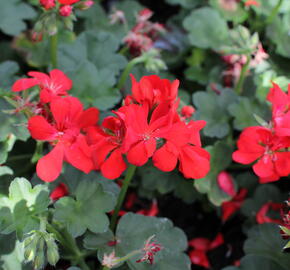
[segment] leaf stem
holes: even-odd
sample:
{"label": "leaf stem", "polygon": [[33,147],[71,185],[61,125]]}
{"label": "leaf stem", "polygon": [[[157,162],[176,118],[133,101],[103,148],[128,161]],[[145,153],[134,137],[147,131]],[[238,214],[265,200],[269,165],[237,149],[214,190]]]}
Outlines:
{"label": "leaf stem", "polygon": [[53,69],[57,68],[57,50],[58,38],[57,34],[53,34],[55,35],[50,36],[50,58],[52,66]]}
{"label": "leaf stem", "polygon": [[110,224],[110,229],[113,231],[115,231],[117,222],[118,215],[124,201],[127,191],[136,169],[136,166],[130,164],[127,170],[127,171],[120,193],[118,197],[117,203],[112,216]]}
{"label": "leaf stem", "polygon": [[137,64],[142,62],[144,60],[139,57],[135,58],[130,61],[129,62],[123,71],[118,82],[117,87],[120,91],[123,88],[126,82],[127,78],[133,67]]}
{"label": "leaf stem", "polygon": [[248,53],[246,62],[242,68],[240,76],[235,88],[235,92],[239,95],[242,93],[243,89],[243,87],[246,76],[249,66],[251,58],[251,55],[249,54]]}
{"label": "leaf stem", "polygon": [[271,13],[267,19],[266,22],[266,24],[271,24],[274,19],[277,15],[281,6],[283,2],[283,0],[279,0],[276,6],[272,9]]}

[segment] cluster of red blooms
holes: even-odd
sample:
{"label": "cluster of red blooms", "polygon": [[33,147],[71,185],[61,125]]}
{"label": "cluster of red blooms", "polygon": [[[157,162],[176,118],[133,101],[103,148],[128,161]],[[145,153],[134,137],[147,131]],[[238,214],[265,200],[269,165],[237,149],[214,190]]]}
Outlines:
{"label": "cluster of red blooms", "polygon": [[136,25],[132,28],[124,39],[124,41],[129,48],[132,55],[140,55],[143,51],[148,51],[153,47],[154,43],[160,34],[165,32],[165,29],[163,25],[158,23],[152,23],[149,19],[153,16],[153,12],[147,8],[140,11],[137,16],[136,21]]}
{"label": "cluster of red blooms", "polygon": [[[46,10],[50,10],[56,7],[57,6],[59,13],[61,16],[66,17],[71,15],[73,11],[73,4],[78,4],[78,8],[83,10],[86,9],[90,8],[93,4],[94,2],[91,0],[84,0],[86,1],[78,0],[39,0],[40,5]],[[60,5],[55,5],[58,3]]]}
{"label": "cluster of red blooms", "polygon": [[261,183],[265,183],[278,180],[282,177],[286,176],[290,174],[290,153],[288,149],[290,146],[290,86],[288,90],[288,94],[282,91],[277,84],[273,83],[273,88],[270,89],[267,99],[272,105],[272,118],[270,122],[267,126],[255,126],[244,129],[237,142],[238,150],[233,153],[233,160],[243,164],[250,164],[254,162],[253,169],[256,175],[258,175]]}
{"label": "cluster of red blooms", "polygon": [[[234,83],[235,85],[240,77],[240,75],[243,67],[246,63],[247,61],[247,57],[248,56],[244,55],[230,54],[232,55],[228,55],[222,56],[222,60],[226,63],[227,66],[226,71],[223,72],[223,76],[225,86],[231,87]],[[252,69],[258,65],[263,62],[263,61],[269,57],[268,55],[263,48],[261,43],[260,42],[257,46],[256,50],[253,54],[249,65]]]}
{"label": "cluster of red blooms", "polygon": [[191,260],[192,264],[198,265],[203,267],[206,268],[211,268],[210,263],[207,254],[207,252],[221,246],[224,242],[223,234],[219,233],[214,240],[210,241],[209,239],[201,237],[192,239],[188,242],[189,248],[190,246],[189,256]]}
{"label": "cluster of red blooms", "polygon": [[29,72],[28,75],[32,78],[23,78],[15,82],[12,88],[14,92],[22,91],[32,87],[38,87],[40,91],[40,99],[36,106],[39,109],[29,112],[34,115],[28,120],[28,129],[32,137],[37,140],[49,142],[53,148],[50,152],[39,160],[36,168],[38,176],[44,181],[49,182],[54,181],[59,175],[62,169],[63,161],[66,161],[83,172],[87,173],[94,169],[100,170],[107,179],[117,179],[126,169],[125,155],[130,165],[143,166],[151,157],[155,167],[167,172],[174,170],[178,162],[180,170],[186,178],[202,178],[208,173],[210,166],[209,162],[210,156],[208,152],[201,147],[199,131],[206,125],[205,121],[186,121],[178,112],[178,101],[177,97],[179,83],[178,79],[172,82],[165,79],[160,79],[157,75],[145,76],[138,83],[132,75],[132,95],[126,96],[123,106],[104,119],[101,125],[98,125],[99,111],[95,108],[84,109],[80,101],[76,98],[67,95],[72,86],[71,80],[60,70],[52,70],[49,75],[38,72]]}

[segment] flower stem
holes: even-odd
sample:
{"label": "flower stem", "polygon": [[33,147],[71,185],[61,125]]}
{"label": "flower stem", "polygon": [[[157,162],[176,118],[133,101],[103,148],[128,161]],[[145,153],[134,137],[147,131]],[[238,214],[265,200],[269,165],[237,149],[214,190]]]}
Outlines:
{"label": "flower stem", "polygon": [[130,164],[127,170],[127,172],[118,198],[116,206],[114,210],[113,215],[111,219],[110,225],[110,229],[113,231],[115,231],[117,222],[118,215],[124,201],[127,191],[136,169],[136,166]]}
{"label": "flower stem", "polygon": [[251,58],[251,55],[247,55],[247,59],[246,62],[243,67],[241,71],[241,73],[238,81],[235,88],[235,92],[239,95],[242,93],[243,89],[244,82],[249,66]]}
{"label": "flower stem", "polygon": [[144,60],[139,57],[132,59],[127,65],[123,71],[123,73],[121,75],[117,85],[117,87],[120,91],[123,88],[126,82],[127,78],[133,67],[137,64],[142,62]]}
{"label": "flower stem", "polygon": [[277,3],[277,5],[272,9],[271,13],[267,19],[266,22],[266,24],[271,24],[274,19],[277,15],[281,6],[283,2],[283,0],[279,0]]}
{"label": "flower stem", "polygon": [[55,35],[50,36],[50,58],[52,66],[53,69],[57,68],[57,49],[58,39],[57,34],[53,34]]}

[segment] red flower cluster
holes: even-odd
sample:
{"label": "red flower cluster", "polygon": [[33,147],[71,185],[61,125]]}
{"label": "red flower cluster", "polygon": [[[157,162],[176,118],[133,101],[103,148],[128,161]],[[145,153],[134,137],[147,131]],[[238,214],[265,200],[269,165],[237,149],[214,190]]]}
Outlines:
{"label": "red flower cluster", "polygon": [[120,109],[114,112],[115,116],[110,116],[105,118],[101,126],[91,127],[87,130],[88,134],[87,138],[92,150],[95,168],[101,170],[102,174],[107,178],[112,179],[118,178],[127,167],[124,157],[125,153],[129,163],[138,166],[143,166],[152,156],[153,164],[162,171],[173,171],[179,160],[179,170],[183,173],[186,178],[201,178],[205,176],[209,170],[209,153],[201,148],[199,131],[204,127],[206,121],[191,121],[187,123],[182,120],[177,111],[178,104],[177,95],[179,82],[177,80],[171,83],[169,80],[161,79],[155,75],[150,76],[144,76],[138,83],[132,75],[132,95],[125,98],[124,105]]}
{"label": "red flower cluster", "polygon": [[71,80],[67,78],[65,74],[59,70],[52,70],[49,75],[38,72],[29,72],[28,74],[31,78],[20,79],[14,83],[12,90],[16,92],[25,90],[34,87],[38,87],[40,94],[40,100],[36,106],[40,109],[29,112],[33,115],[28,122],[28,129],[32,137],[37,140],[49,142],[53,147],[52,151],[38,161],[37,166],[37,175],[46,182],[54,181],[60,174],[64,160],[87,174],[93,169],[100,170],[105,177],[109,179],[118,178],[126,168],[125,155],[128,162],[137,166],[143,166],[151,157],[155,166],[163,171],[173,171],[179,161],[179,169],[186,178],[202,178],[209,172],[209,153],[202,148],[199,131],[204,127],[206,121],[193,121],[185,122],[184,118],[178,114],[178,101],[177,97],[179,84],[178,80],[171,82],[154,75],[143,77],[138,83],[132,75],[132,95],[125,97],[124,106],[113,112],[113,116],[106,117],[100,126],[96,124],[100,113],[95,107],[84,110],[81,103],[76,97],[66,96],[72,85]]}
{"label": "red flower cluster", "polygon": [[288,89],[288,94],[284,93],[277,84],[273,83],[273,88],[270,89],[267,99],[272,105],[272,119],[267,127],[260,126],[248,127],[241,134],[237,144],[239,149],[233,153],[233,160],[243,164],[248,164],[257,161],[253,166],[254,171],[260,178],[260,183],[265,183],[278,180],[282,177],[290,174],[290,153],[288,149],[290,146],[290,92]]}
{"label": "red flower cluster", "polygon": [[201,238],[195,238],[189,241],[188,244],[191,249],[189,252],[189,256],[191,260],[192,264],[198,265],[206,268],[210,268],[210,264],[209,260],[207,256],[207,252],[218,247],[224,243],[224,239],[222,234],[220,232],[213,241],[208,240],[210,239],[199,237]]}
{"label": "red flower cluster", "polygon": [[82,9],[86,9],[92,6],[94,2],[91,0],[86,1],[76,0],[39,0],[40,5],[45,9],[48,10],[50,10],[56,7],[56,1],[60,4],[59,9],[59,14],[64,17],[67,17],[71,15],[73,10],[73,6],[71,5],[78,3],[78,8],[84,10]]}
{"label": "red flower cluster", "polygon": [[87,173],[91,171],[94,167],[91,155],[91,150],[87,143],[84,133],[87,127],[97,124],[99,112],[95,107],[83,111],[83,106],[79,100],[74,97],[66,96],[68,91],[73,86],[71,81],[61,70],[52,70],[49,75],[38,72],[31,72],[27,73],[33,78],[26,78],[17,80],[12,87],[12,91],[16,92],[25,90],[35,86],[39,88],[40,101],[36,104],[40,109],[31,113],[38,114],[31,117],[28,122],[28,129],[32,137],[37,140],[49,142],[53,146],[52,150],[38,161],[36,169],[38,175],[43,181],[50,182],[55,180],[59,175],[62,169],[63,161],[66,161],[75,167]]}
{"label": "red flower cluster", "polygon": [[159,34],[165,32],[164,26],[158,23],[152,23],[149,19],[153,16],[153,12],[147,8],[140,11],[137,16],[136,20],[137,22],[135,26],[131,30],[124,39],[124,41],[130,49],[131,54],[136,55],[140,55],[142,52],[150,50],[153,46],[154,42],[157,38]]}

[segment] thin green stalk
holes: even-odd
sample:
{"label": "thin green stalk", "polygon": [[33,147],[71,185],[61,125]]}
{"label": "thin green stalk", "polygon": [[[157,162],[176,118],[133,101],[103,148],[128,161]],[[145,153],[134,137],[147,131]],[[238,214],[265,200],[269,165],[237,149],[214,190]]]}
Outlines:
{"label": "thin green stalk", "polygon": [[267,19],[266,22],[266,24],[271,24],[274,19],[277,15],[281,6],[283,2],[283,0],[279,0],[276,6],[272,9],[271,13]]}
{"label": "thin green stalk", "polygon": [[84,253],[81,252],[78,247],[74,238],[68,233],[66,229],[62,229],[60,233],[55,227],[48,223],[46,225],[47,230],[51,233],[55,234],[56,238],[67,251],[72,254],[71,260],[73,261],[80,266],[82,270],[90,270],[84,259]]}
{"label": "thin green stalk", "polygon": [[57,68],[57,50],[58,38],[57,34],[53,34],[55,35],[50,36],[50,58],[52,66],[53,69]]}
{"label": "thin green stalk", "polygon": [[243,89],[243,87],[246,76],[249,66],[251,58],[251,55],[247,55],[247,59],[246,62],[242,68],[240,76],[235,88],[235,92],[239,95],[242,93]]}
{"label": "thin green stalk", "polygon": [[31,162],[34,163],[35,163],[42,157],[43,153],[43,146],[44,142],[42,141],[37,141],[36,144],[36,148],[34,153],[31,159]]}
{"label": "thin green stalk", "polygon": [[142,62],[144,60],[139,57],[132,59],[127,65],[123,72],[124,73],[122,73],[117,85],[117,89],[121,90],[125,84],[128,76],[132,69],[135,65]]}
{"label": "thin green stalk", "polygon": [[110,229],[113,231],[115,231],[117,222],[118,215],[123,203],[129,186],[135,172],[136,168],[137,167],[131,164],[130,164],[127,170],[127,172],[124,180],[122,186],[117,202],[117,204],[114,210],[113,215],[111,219],[110,225]]}

